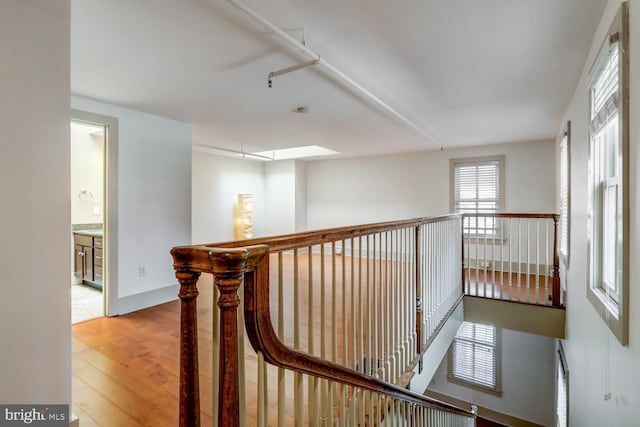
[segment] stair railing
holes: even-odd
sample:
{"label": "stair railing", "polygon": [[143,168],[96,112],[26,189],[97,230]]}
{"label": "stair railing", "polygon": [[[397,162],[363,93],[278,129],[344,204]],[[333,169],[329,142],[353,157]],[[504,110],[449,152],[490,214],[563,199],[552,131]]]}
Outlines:
{"label": "stair railing", "polygon": [[[181,319],[180,426],[200,426],[197,315],[197,283],[201,273],[212,273],[218,310],[214,310],[212,339],[214,363],[212,377],[214,392],[213,419],[219,426],[270,425],[361,425],[466,426],[475,425],[475,412],[434,400],[408,390],[410,377],[421,370],[422,355],[432,339],[462,298],[462,215],[444,216],[339,228],[274,237],[209,245],[176,247],[172,251],[177,277],[180,283]],[[252,346],[245,349],[244,330]]]}
{"label": "stair railing", "polygon": [[553,214],[508,213],[474,213],[464,214],[463,259],[464,294],[473,296],[514,301],[539,305],[562,306],[559,271],[559,259],[557,249],[557,234],[559,215]]}

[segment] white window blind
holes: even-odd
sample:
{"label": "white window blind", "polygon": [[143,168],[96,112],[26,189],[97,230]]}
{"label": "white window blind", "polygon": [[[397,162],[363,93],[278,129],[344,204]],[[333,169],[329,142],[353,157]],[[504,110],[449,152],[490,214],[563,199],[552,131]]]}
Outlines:
{"label": "white window blind", "polygon": [[560,222],[559,251],[566,261],[568,257],[569,253],[569,147],[568,134],[565,133],[560,143]]}
{"label": "white window blind", "polygon": [[497,159],[492,161],[466,162],[454,163],[454,179],[455,183],[454,200],[454,208],[456,212],[465,213],[492,213],[497,211],[500,206],[500,163]]}
{"label": "white window blind", "polygon": [[455,212],[467,214],[464,232],[466,236],[476,236],[493,237],[497,235],[499,226],[497,218],[489,215],[499,211],[503,203],[503,191],[504,185],[502,179],[504,155],[490,158],[470,159],[453,159],[451,163],[452,171],[451,177],[452,181],[452,207]]}
{"label": "white window blind", "polygon": [[497,332],[494,326],[463,322],[452,344],[450,355],[450,377],[455,380],[461,381],[497,391]]}
{"label": "white window blind", "polygon": [[613,101],[616,105],[620,99],[617,95],[619,85],[618,44],[614,43],[610,47],[608,55],[598,77],[595,81],[592,88],[592,100],[591,104],[592,108],[591,115],[593,120],[607,110],[610,105]]}
{"label": "white window blind", "polygon": [[591,213],[593,220],[593,237],[595,261],[594,265],[595,287],[603,290],[612,300],[618,303],[621,277],[618,276],[621,269],[621,226],[620,222],[622,169],[621,165],[619,123],[619,92],[618,43],[613,43],[591,87],[591,142],[592,156],[591,175],[593,192],[591,198]]}
{"label": "white window blind", "polygon": [[592,67],[588,91],[590,105],[588,189],[587,231],[588,269],[587,298],[623,346],[629,342],[630,280],[629,264],[636,261],[630,257],[629,219],[630,145],[629,77],[629,2],[622,2],[608,30],[601,49]]}

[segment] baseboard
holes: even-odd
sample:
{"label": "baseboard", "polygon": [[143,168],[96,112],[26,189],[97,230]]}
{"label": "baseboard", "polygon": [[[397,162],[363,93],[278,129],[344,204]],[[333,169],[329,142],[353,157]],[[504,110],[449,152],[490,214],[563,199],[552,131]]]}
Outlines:
{"label": "baseboard", "polygon": [[118,299],[116,309],[111,311],[111,315],[116,315],[125,314],[176,300],[178,298],[179,286],[180,285],[176,284],[161,288],[124,297]]}
{"label": "baseboard", "polygon": [[69,424],[69,427],[79,427],[80,423],[79,422],[79,418],[72,411]]}
{"label": "baseboard", "polygon": [[[516,417],[512,415],[501,413],[484,407],[478,406],[478,411],[477,415],[482,418],[490,420],[507,426],[516,427],[544,427],[543,425]],[[464,408],[470,407],[473,403],[468,402],[443,394],[434,391],[428,390],[424,394],[429,397]]]}

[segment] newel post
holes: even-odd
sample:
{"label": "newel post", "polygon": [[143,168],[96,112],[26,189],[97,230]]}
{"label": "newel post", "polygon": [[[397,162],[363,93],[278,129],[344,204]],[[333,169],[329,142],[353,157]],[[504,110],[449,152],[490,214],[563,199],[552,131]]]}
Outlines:
{"label": "newel post", "polygon": [[238,358],[238,348],[239,334],[237,324],[238,309],[240,301],[238,294],[238,290],[243,282],[249,251],[211,251],[210,256],[213,267],[214,285],[219,289],[219,298],[217,302],[220,312],[219,374],[218,403],[218,415],[217,426],[222,427],[236,427],[240,425],[240,409]]}
{"label": "newel post", "polygon": [[176,266],[176,276],[180,284],[180,290],[178,295],[181,301],[180,348],[180,391],[179,426],[184,427],[200,427],[200,413],[198,351],[197,316],[196,300],[199,293],[196,286],[200,273],[184,267]]}
{"label": "newel post", "polygon": [[561,305],[560,297],[561,292],[561,288],[559,270],[558,238],[558,229],[559,215],[554,215],[553,219],[554,225],[553,260],[552,281],[552,305],[557,307]]}

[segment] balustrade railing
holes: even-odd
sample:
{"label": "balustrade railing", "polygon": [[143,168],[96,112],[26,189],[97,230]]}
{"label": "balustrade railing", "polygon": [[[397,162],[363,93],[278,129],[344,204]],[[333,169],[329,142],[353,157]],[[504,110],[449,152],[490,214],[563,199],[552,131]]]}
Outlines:
{"label": "balustrade railing", "polygon": [[554,214],[521,214],[496,213],[492,214],[464,214],[463,233],[464,246],[463,261],[464,290],[467,295],[545,305],[562,306],[559,273],[559,261],[556,249],[558,216]]}
{"label": "balustrade railing", "polygon": [[[181,353],[180,426],[198,426],[200,415],[196,302],[198,279],[201,273],[212,273],[218,309],[213,314],[213,359],[212,386],[214,390],[213,419],[220,426],[355,425],[475,426],[475,412],[446,404],[406,390],[408,374],[420,370],[421,356],[436,333],[462,298],[462,215],[436,217],[332,229],[267,238],[198,246],[177,247],[172,250],[177,277],[181,286]],[[251,345],[245,346],[244,330]]]}

